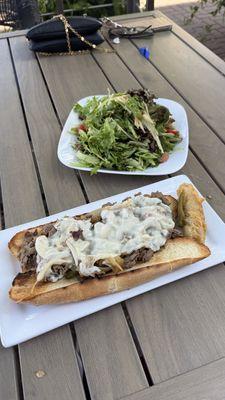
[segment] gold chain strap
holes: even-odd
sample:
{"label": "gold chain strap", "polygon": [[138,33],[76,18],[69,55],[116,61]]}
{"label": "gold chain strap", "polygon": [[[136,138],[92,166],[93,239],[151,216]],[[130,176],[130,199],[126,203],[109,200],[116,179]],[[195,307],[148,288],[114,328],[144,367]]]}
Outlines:
{"label": "gold chain strap", "polygon": [[58,55],[75,55],[86,54],[90,52],[90,50],[84,50],[72,51],[71,49],[71,45],[70,40],[69,31],[73,32],[75,36],[77,36],[80,40],[86,44],[94,50],[98,50],[99,52],[106,53],[111,53],[115,52],[113,49],[99,48],[94,44],[85,39],[84,36],[82,36],[74,29],[72,27],[69,23],[64,15],[60,14],[55,16],[54,15],[53,19],[59,19],[63,22],[65,30],[66,38],[67,42],[68,52],[56,52],[52,53],[44,52],[39,52],[39,54],[47,56]]}

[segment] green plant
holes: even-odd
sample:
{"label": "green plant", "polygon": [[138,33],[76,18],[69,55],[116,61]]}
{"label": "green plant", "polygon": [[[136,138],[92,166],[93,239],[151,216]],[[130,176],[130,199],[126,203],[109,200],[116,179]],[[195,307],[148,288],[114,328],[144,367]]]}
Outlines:
{"label": "green plant", "polygon": [[[111,1],[107,0],[64,0],[64,10],[73,10],[72,13],[74,15],[81,15],[86,12],[90,16],[98,17],[123,14],[125,11],[125,5],[124,0],[112,0],[112,7],[104,7],[104,3],[105,5]],[[50,13],[55,13],[56,7],[55,0],[38,0],[40,10],[41,14]],[[88,7],[99,5],[101,4],[102,6],[101,8],[90,8]]]}
{"label": "green plant", "polygon": [[209,2],[214,5],[215,8],[209,13],[213,16],[215,16],[221,12],[225,15],[225,0],[199,0],[196,4],[190,7],[191,11],[191,14],[187,21],[188,22],[192,20],[200,8],[202,8]]}
{"label": "green plant", "polygon": [[56,6],[55,1],[56,0],[38,0],[39,8],[39,9],[41,13],[42,14],[50,12],[53,12],[54,11]]}

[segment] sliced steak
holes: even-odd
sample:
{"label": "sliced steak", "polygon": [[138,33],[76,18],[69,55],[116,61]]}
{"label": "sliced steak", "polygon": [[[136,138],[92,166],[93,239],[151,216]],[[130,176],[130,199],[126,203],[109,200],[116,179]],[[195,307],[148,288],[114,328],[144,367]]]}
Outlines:
{"label": "sliced steak", "polygon": [[136,250],[131,253],[127,255],[122,256],[124,263],[123,267],[124,269],[128,269],[140,262],[148,262],[154,253],[151,249],[145,248],[143,247],[142,249]]}
{"label": "sliced steak", "polygon": [[21,261],[21,268],[23,272],[34,271],[35,271],[37,266],[36,259],[36,253],[33,254],[28,256],[26,255],[24,255],[23,259]]}
{"label": "sliced steak", "polygon": [[32,231],[27,231],[25,234],[22,248],[19,257],[21,263],[21,267],[23,272],[32,271],[36,270],[37,265],[36,258],[37,252],[36,254],[35,243],[37,237],[42,234],[48,237],[52,236],[56,231],[56,230],[53,225],[54,224],[46,224],[48,225],[42,227],[42,232],[38,235],[38,230]]}
{"label": "sliced steak", "polygon": [[151,257],[152,257],[154,253],[153,250],[146,248],[141,248],[139,251],[139,255],[137,261],[141,262],[145,262],[149,261]]}
{"label": "sliced steak", "polygon": [[169,206],[170,204],[170,203],[164,194],[159,191],[155,191],[157,192],[152,192],[150,196],[149,197],[153,198],[157,198],[161,200],[164,204]]}
{"label": "sliced steak", "polygon": [[127,255],[122,256],[122,257],[124,261],[124,263],[123,268],[126,269],[133,267],[137,262],[138,257],[139,253],[139,250],[137,250]]}
{"label": "sliced steak", "polygon": [[41,234],[46,236],[49,237],[50,237],[57,231],[53,224],[48,224],[44,226],[43,225],[42,232]]}
{"label": "sliced steak", "polygon": [[36,258],[35,241],[37,236],[37,232],[32,232],[26,232],[24,239],[24,241],[19,257],[21,263],[21,267],[23,272],[31,271],[36,269]]}

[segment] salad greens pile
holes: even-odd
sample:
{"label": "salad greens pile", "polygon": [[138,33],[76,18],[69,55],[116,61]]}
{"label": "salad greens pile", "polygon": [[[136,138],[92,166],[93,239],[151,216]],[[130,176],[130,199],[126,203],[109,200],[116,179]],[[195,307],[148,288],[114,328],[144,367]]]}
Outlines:
{"label": "salad greens pile", "polygon": [[171,117],[169,110],[165,107],[154,103],[154,96],[146,89],[132,90],[122,93],[110,94],[101,98],[95,97],[87,101],[86,106],[81,106],[78,102],[74,107],[74,111],[78,113],[81,120],[81,124],[70,131],[78,137],[76,142],[73,146],[76,151],[78,162],[72,164],[81,167],[86,167],[91,168],[91,173],[94,174],[101,168],[128,171],[144,170],[149,167],[154,167],[167,160],[176,143],[181,141],[180,133],[172,126],[174,121]]}

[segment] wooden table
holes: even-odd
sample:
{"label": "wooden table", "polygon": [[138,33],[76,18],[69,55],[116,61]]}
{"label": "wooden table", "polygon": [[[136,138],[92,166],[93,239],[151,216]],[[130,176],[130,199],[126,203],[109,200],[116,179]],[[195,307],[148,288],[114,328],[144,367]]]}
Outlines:
{"label": "wooden table", "polygon": [[[0,119],[1,123],[0,142],[1,214],[2,228],[8,227],[64,210],[101,198],[157,181],[161,178],[99,175],[90,177],[88,173],[77,173],[61,165],[56,156],[56,151],[61,129],[74,102],[87,95],[105,93],[108,88],[115,91],[131,88],[148,87],[161,97],[173,99],[181,103],[187,111],[190,127],[190,150],[188,160],[182,171],[190,177],[221,217],[225,219],[225,156],[225,63],[177,26],[173,24],[173,32],[159,33],[150,39],[129,41],[125,40],[115,47],[117,53],[101,54],[97,52],[76,57],[38,57],[29,50],[23,32],[1,35],[0,40]],[[119,304],[10,349],[0,348],[0,398],[6,400],[85,400],[110,400],[114,399],[141,400],[213,400],[225,399],[225,269],[222,264],[208,270]],[[119,18],[140,25],[147,25],[150,20],[149,14],[138,14]],[[150,62],[138,54],[137,46],[148,45],[151,50]],[[2,264],[1,273],[5,270]]]}

